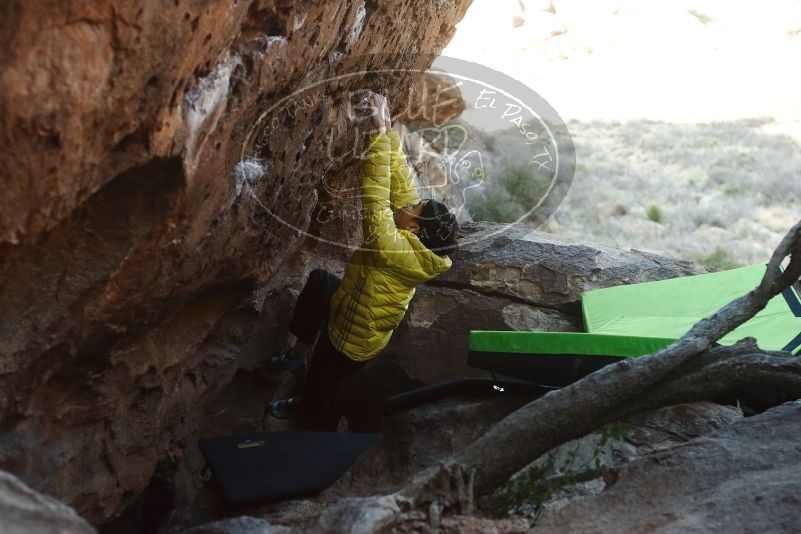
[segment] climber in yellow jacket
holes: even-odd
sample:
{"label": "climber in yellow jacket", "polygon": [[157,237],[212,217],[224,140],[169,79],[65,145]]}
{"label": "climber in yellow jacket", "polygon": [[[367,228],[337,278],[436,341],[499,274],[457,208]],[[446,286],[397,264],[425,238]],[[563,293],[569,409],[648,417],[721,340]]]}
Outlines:
{"label": "climber in yellow jacket", "polygon": [[269,414],[281,418],[288,417],[299,405],[317,429],[334,430],[342,413],[333,400],[340,382],[360,369],[386,346],[394,330],[402,320],[418,285],[434,278],[451,267],[451,261],[447,254],[455,249],[458,226],[454,215],[441,203],[431,199],[421,200],[413,185],[412,174],[405,157],[398,132],[392,129],[388,106],[383,96],[374,94],[369,99],[377,132],[370,136],[366,158],[362,162],[361,208],[363,243],[352,255],[346,267],[343,279],[323,269],[312,270],[297,300],[289,329],[297,338],[297,343],[287,354],[272,359],[272,367],[293,366],[303,371],[305,367],[296,365],[312,358],[299,396],[270,403]]}

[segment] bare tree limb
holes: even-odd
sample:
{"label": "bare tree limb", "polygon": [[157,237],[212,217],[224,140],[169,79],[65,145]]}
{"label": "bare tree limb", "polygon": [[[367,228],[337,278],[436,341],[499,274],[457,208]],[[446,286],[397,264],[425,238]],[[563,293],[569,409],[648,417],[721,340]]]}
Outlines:
{"label": "bare tree limb", "polygon": [[718,347],[700,355],[684,366],[679,368],[662,382],[627,406],[618,416],[623,417],[673,404],[704,400],[727,392],[749,388],[765,388],[778,390],[794,396],[801,396],[801,359],[779,352],[768,352],[759,350],[752,339],[748,338],[730,347]]}

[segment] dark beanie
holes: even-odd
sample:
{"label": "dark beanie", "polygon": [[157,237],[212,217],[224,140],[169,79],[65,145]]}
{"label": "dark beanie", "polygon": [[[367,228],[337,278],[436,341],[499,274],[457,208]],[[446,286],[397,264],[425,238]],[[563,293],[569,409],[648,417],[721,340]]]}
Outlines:
{"label": "dark beanie", "polygon": [[455,217],[444,204],[432,199],[425,201],[420,217],[416,220],[420,226],[420,230],[418,236],[420,240],[427,248],[440,255],[445,255],[456,249],[456,237],[459,227]]}

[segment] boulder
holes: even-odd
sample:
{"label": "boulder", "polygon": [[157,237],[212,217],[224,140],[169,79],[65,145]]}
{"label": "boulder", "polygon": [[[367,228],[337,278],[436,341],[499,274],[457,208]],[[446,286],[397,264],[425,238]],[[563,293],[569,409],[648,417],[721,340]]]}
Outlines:
{"label": "boulder", "polygon": [[633,250],[628,251],[597,243],[556,236],[520,225],[479,222],[464,224],[460,236],[460,250],[452,254],[453,268],[436,278],[435,285],[469,289],[485,294],[500,296],[536,306],[553,308],[578,315],[578,303],[582,293],[599,288],[672,278],[706,272],[704,268],[689,261]]}
{"label": "boulder", "polygon": [[235,518],[225,519],[197,526],[184,531],[187,534],[288,534],[291,529],[287,527],[272,524],[262,519],[246,516],[241,516]]}
{"label": "boulder", "polygon": [[6,534],[92,534],[96,532],[94,528],[77,514],[73,509],[50,497],[34,491],[17,478],[6,472],[0,470],[0,531]]}
{"label": "boulder", "polygon": [[394,489],[414,474],[472,443],[497,421],[527,402],[527,397],[501,395],[493,399],[479,399],[447,398],[410,409],[397,412],[386,418],[381,429],[382,437],[381,442],[365,453],[351,470],[323,494],[322,498],[327,502],[342,497],[374,495]]}
{"label": "boulder", "polygon": [[[394,105],[404,100],[415,79],[405,71],[425,70],[451,37],[470,2],[330,2],[310,4],[266,0],[185,2],[99,0],[73,3],[14,2],[1,10],[0,166],[5,172],[0,198],[0,391],[0,441],[5,444],[0,467],[21,476],[33,487],[62,499],[94,523],[105,523],[136,502],[146,487],[159,487],[191,442],[206,408],[239,370],[253,365],[238,353],[258,315],[245,307],[255,289],[266,286],[309,229],[325,235],[314,217],[323,203],[338,211],[354,210],[355,199],[334,194],[358,184],[359,152],[366,138],[361,118],[350,113],[360,91],[367,87],[383,92]],[[380,79],[363,73],[379,67],[400,72]],[[311,87],[325,88],[289,102],[283,97]]]}
{"label": "boulder", "polygon": [[599,494],[606,486],[610,474],[653,451],[673,448],[723,428],[743,418],[739,408],[708,402],[697,402],[672,406],[630,417],[624,421],[608,425],[584,437],[562,444],[523,469],[485,501],[485,506],[497,513],[516,513],[532,518],[546,516],[580,498]]}
{"label": "boulder", "polygon": [[[436,527],[445,532],[638,532],[660,527],[669,532],[695,531],[756,532],[767,531],[792,532],[799,501],[792,489],[801,474],[795,465],[799,452],[795,430],[801,411],[801,402],[786,405],[759,416],[744,419],[738,408],[706,402],[678,405],[640,414],[563,445],[546,454],[490,496],[479,499],[479,510],[473,515],[416,511],[393,492],[408,482],[412,476],[473,442],[496,422],[531,399],[500,396],[495,399],[448,399],[394,414],[385,420],[382,441],[362,456],[353,469],[317,499],[316,515],[301,514],[289,507],[282,513],[267,513],[266,518],[287,517],[296,531],[343,531],[345,524],[360,517],[382,524],[397,512],[394,532],[416,532]],[[741,527],[728,517],[736,506],[728,504],[726,492],[732,489],[738,502]],[[746,519],[750,508],[768,502],[767,510],[756,513],[753,520]],[[771,437],[771,447],[759,443],[759,435]],[[771,530],[769,520],[775,511],[778,530]],[[522,496],[529,498],[510,508],[511,499]],[[753,495],[746,496],[753,481]],[[737,436],[748,436],[743,444]]]}
{"label": "boulder", "polygon": [[412,378],[426,384],[469,377],[488,377],[488,372],[467,366],[468,344],[468,335],[471,330],[573,331],[580,330],[580,318],[549,307],[542,307],[469,289],[425,285],[418,288],[405,317],[377,362],[381,360],[396,362]]}
{"label": "boulder", "polygon": [[[201,487],[195,476],[203,463],[194,445],[199,437],[259,428],[261,407],[272,391],[248,374],[257,361],[286,347],[286,319],[299,280],[284,281],[284,272],[308,273],[312,260],[338,266],[359,237],[358,224],[339,225],[322,215],[353,213],[358,204],[344,192],[358,184],[360,151],[364,144],[364,118],[352,114],[354,99],[367,87],[383,92],[396,109],[417,81],[430,89],[448,81],[399,74],[380,79],[362,73],[374,69],[425,70],[451,37],[470,2],[330,2],[307,5],[269,0],[182,2],[101,0],[90,3],[15,3],[3,11],[0,92],[0,167],[8,171],[0,199],[5,207],[0,216],[0,384],[0,442],[4,443],[0,465],[38,490],[56,496],[92,522],[122,532],[131,525],[156,529],[194,506]],[[576,303],[583,289],[688,274],[699,270],[689,263],[570,241],[517,227],[501,237],[490,224],[465,227],[465,244],[452,271],[435,284],[421,289],[384,360],[399,369],[409,385],[477,374],[465,365],[466,332],[476,328],[571,330],[580,327]],[[325,80],[324,89],[291,103],[284,98]],[[455,100],[446,110],[450,116],[464,106]]]}
{"label": "boulder", "polygon": [[[604,487],[604,473],[611,469],[618,469],[653,451],[672,448],[726,427],[742,418],[740,409],[708,402],[700,402],[669,407],[631,417],[622,423],[610,425],[586,436],[559,446],[524,469],[492,495],[481,501],[483,507],[494,514],[514,513],[532,518],[541,514],[549,514],[579,497],[598,494]],[[345,497],[373,495],[394,490],[415,474],[469,445],[505,416],[533,400],[533,396],[500,394],[495,398],[444,398],[439,401],[396,412],[384,419],[381,442],[366,453],[347,474],[322,495],[322,500],[326,502]],[[527,496],[533,485],[537,485],[536,499],[530,501]],[[548,483],[538,489],[543,480]]]}
{"label": "boulder", "polygon": [[711,433],[670,448],[656,450],[611,471],[601,492],[593,496],[573,500],[552,513],[547,513],[531,532],[539,534],[570,532],[634,532],[695,533],[718,532],[736,533],[763,532],[789,533],[797,531],[801,512],[801,446],[801,402],[791,402],[755,416],[742,419]]}
{"label": "boulder", "polygon": [[406,106],[397,116],[397,120],[419,127],[437,127],[442,126],[458,118],[467,107],[459,88],[459,83],[452,77],[444,73],[427,72],[420,76],[410,90]]}

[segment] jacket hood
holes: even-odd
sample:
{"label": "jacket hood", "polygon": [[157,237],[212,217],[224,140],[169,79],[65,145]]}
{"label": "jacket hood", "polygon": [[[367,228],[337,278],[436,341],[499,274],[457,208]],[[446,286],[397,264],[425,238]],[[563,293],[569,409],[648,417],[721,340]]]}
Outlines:
{"label": "jacket hood", "polygon": [[427,248],[414,233],[403,229],[397,231],[407,239],[414,251],[418,265],[415,271],[419,271],[420,278],[424,281],[432,279],[438,275],[450,269],[452,265],[452,261],[447,255],[441,256]]}

